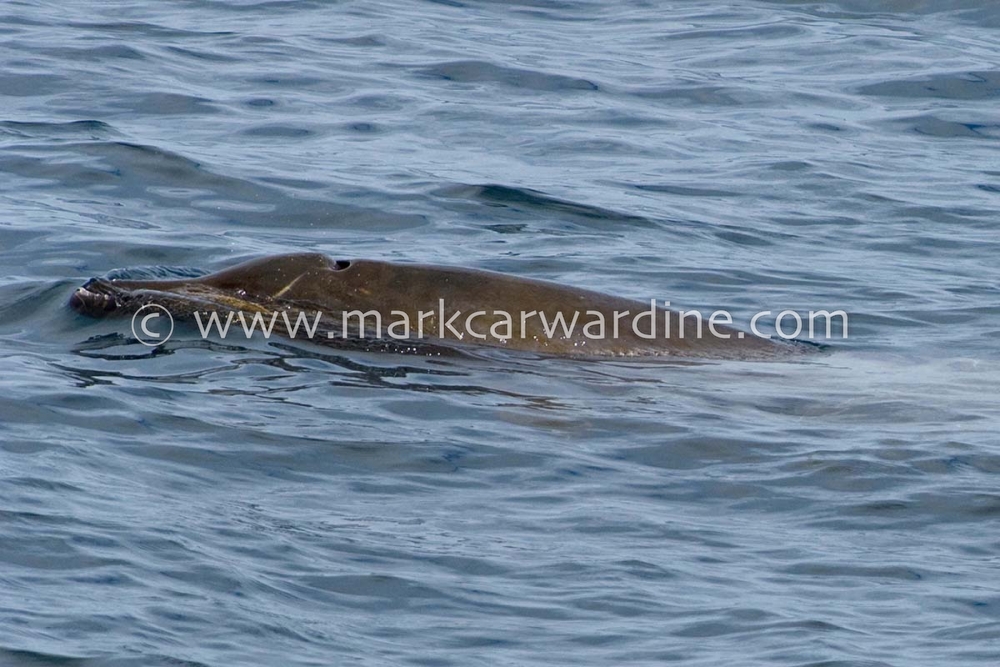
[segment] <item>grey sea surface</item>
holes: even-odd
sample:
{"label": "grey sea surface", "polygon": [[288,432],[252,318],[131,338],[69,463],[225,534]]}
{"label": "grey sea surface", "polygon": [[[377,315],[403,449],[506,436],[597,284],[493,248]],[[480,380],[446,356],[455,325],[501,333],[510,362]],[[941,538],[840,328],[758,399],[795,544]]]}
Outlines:
{"label": "grey sea surface", "polygon": [[[987,0],[565,2],[561,0],[64,2],[34,0],[0,4],[0,665],[75,666],[395,665],[994,666],[1000,658],[1000,4]],[[68,296],[87,279],[114,271],[210,271],[248,258],[305,249],[337,257],[445,264],[502,271],[705,312],[728,308],[742,329],[757,311],[844,309],[850,333],[824,354],[784,362],[583,361],[486,352],[456,359],[348,352],[280,339],[205,339],[184,326],[155,351],[134,340],[126,320],[88,320],[66,308]]]}

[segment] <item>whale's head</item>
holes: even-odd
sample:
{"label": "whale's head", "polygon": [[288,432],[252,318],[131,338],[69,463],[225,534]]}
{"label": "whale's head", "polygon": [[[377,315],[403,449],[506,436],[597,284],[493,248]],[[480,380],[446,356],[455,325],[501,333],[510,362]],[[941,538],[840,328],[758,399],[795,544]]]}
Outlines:
{"label": "whale's head", "polygon": [[330,276],[354,274],[354,262],[347,260],[335,260],[316,253],[301,253],[252,260],[219,272],[198,278],[174,280],[135,280],[108,278],[92,278],[70,296],[68,305],[77,312],[90,317],[104,317],[114,315],[130,315],[145,305],[154,303],[165,307],[176,317],[202,310],[241,310],[251,312],[264,312],[290,304],[333,303],[341,287],[349,292],[350,286],[337,279],[331,281]]}

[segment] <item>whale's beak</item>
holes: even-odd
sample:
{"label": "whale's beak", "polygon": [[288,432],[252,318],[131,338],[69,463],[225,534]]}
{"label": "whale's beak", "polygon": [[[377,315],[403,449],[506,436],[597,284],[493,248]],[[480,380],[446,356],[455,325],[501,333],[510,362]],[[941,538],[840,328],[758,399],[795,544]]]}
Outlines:
{"label": "whale's beak", "polygon": [[109,294],[106,288],[102,289],[107,283],[94,278],[75,291],[70,297],[68,304],[71,308],[81,314],[93,317],[104,317],[118,309],[119,304],[113,292]]}

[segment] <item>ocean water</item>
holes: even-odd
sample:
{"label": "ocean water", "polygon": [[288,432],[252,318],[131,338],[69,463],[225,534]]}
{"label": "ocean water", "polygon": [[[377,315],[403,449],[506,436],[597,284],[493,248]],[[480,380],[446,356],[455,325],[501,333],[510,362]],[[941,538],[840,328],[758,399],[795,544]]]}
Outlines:
{"label": "ocean water", "polygon": [[[1000,234],[1000,5],[986,0],[835,0],[827,2],[300,1],[58,2],[3,2],[0,16],[0,664],[97,666],[372,665],[753,665],[898,667],[996,664],[1000,656]],[[704,311],[727,308],[740,320],[762,310],[844,309],[850,333],[827,353],[791,362],[670,363],[573,360],[490,354],[450,359],[342,352],[279,339],[203,340],[188,328],[154,351],[132,339],[127,320],[87,320],[65,307],[70,293],[90,277],[121,269],[214,270],[250,257],[296,251],[499,270]]]}

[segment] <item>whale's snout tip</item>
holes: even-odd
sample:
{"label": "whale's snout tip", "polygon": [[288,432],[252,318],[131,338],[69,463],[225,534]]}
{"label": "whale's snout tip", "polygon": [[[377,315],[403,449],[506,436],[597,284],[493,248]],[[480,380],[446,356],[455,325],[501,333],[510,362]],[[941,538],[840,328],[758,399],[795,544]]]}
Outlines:
{"label": "whale's snout tip", "polygon": [[69,307],[81,314],[93,317],[102,317],[114,311],[119,307],[117,301],[113,296],[93,289],[93,280],[83,286],[76,289],[69,299],[68,303]]}

